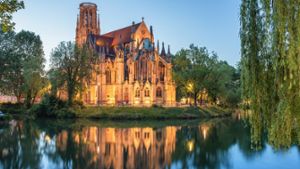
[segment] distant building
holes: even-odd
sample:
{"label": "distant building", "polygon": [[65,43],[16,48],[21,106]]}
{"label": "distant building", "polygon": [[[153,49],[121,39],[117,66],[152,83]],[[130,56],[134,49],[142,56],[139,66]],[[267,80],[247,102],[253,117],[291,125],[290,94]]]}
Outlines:
{"label": "distant building", "polygon": [[92,3],[80,3],[80,13],[77,20],[76,37],[76,44],[81,45],[87,43],[98,53],[98,60],[96,67],[98,73],[94,72],[90,83],[87,84],[87,89],[84,95],[84,103],[94,105],[120,105],[145,106],[157,105],[172,106],[176,104],[175,84],[172,78],[172,69],[170,49],[166,50],[163,42],[160,50],[159,42],[155,45],[152,25],[149,30],[143,18],[141,23],[132,23],[132,25],[105,34],[101,34],[100,19],[97,13],[97,5]]}
{"label": "distant building", "polygon": [[11,96],[3,95],[0,93],[0,103],[16,103],[17,102],[17,98],[15,96]]}

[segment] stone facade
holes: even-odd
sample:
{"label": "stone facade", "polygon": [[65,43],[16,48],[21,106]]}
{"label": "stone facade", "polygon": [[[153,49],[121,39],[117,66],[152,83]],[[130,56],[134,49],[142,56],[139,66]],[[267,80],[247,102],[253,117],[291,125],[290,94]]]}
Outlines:
{"label": "stone facade", "polygon": [[84,103],[94,105],[120,105],[143,106],[159,105],[168,106],[174,106],[176,103],[175,84],[172,78],[172,69],[170,48],[166,51],[163,43],[160,51],[159,42],[155,46],[152,25],[149,30],[143,19],[139,24],[133,22],[130,26],[104,34],[100,34],[100,20],[97,14],[97,5],[92,3],[82,3],[80,6],[80,14],[78,15],[76,33],[76,43],[79,45],[86,43],[97,53],[98,59],[95,66],[96,70],[93,74],[93,78],[88,81],[84,97]]}

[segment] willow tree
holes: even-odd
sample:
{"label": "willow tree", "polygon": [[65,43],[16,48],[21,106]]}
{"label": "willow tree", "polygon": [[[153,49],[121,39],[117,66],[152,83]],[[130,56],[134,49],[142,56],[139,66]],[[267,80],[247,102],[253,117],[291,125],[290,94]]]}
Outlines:
{"label": "willow tree", "polygon": [[300,13],[299,8],[300,4],[300,0],[243,0],[241,6],[241,11],[240,15],[241,27],[240,35],[241,39],[242,69],[242,77],[243,99],[250,101],[250,107],[253,113],[250,119],[253,125],[252,132],[254,143],[259,143],[263,127],[268,128],[267,132],[269,136],[269,141],[276,146],[288,146],[292,143],[291,139],[294,128],[299,125],[293,117],[299,116],[300,86],[299,87],[300,79],[299,61],[300,47]]}

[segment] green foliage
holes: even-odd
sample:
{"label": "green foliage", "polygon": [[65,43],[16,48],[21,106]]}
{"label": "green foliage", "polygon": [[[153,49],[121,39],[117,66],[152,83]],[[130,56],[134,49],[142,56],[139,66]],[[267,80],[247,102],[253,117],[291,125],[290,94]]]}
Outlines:
{"label": "green foliage", "polygon": [[90,77],[92,74],[94,59],[94,53],[85,45],[80,47],[71,42],[61,42],[53,51],[51,55],[51,69],[49,73],[50,79],[52,86],[52,92],[57,92],[58,89],[63,89],[67,91],[68,95],[68,104],[71,105],[73,104],[73,100],[77,93],[81,93],[84,89],[85,82],[89,82]]}
{"label": "green foliage", "polygon": [[19,104],[22,95],[25,99],[26,107],[30,107],[33,103],[40,90],[47,85],[47,81],[44,77],[44,63],[45,61],[42,43],[40,37],[32,32],[26,31],[22,31],[17,34],[13,32],[0,32],[0,47],[1,45],[0,54],[0,65],[2,70],[0,74],[0,90],[3,94],[12,95],[16,95]]}
{"label": "green foliage", "polygon": [[173,66],[174,77],[177,87],[177,98],[188,97],[192,96],[192,97],[196,106],[199,99],[202,104],[202,96],[200,92],[207,91],[209,96],[214,103],[216,103],[218,99],[222,102],[221,104],[225,106],[236,106],[240,101],[240,97],[238,93],[239,89],[239,72],[233,67],[232,67],[223,61],[219,61],[216,53],[209,54],[209,53],[205,47],[198,47],[191,45],[189,49],[183,49],[178,52],[173,59]]}
{"label": "green foliage", "polygon": [[8,114],[20,114],[25,112],[23,105],[21,104],[5,103],[1,104],[0,105],[0,110],[5,113]]}
{"label": "green foliage", "polygon": [[154,120],[177,119],[197,119],[206,118],[219,117],[223,117],[231,115],[230,110],[225,110],[221,108],[216,107],[200,108],[195,107],[179,108],[172,108],[154,107],[148,108],[150,107],[89,107],[81,109],[76,109],[76,116],[80,118],[102,119],[121,120]]}
{"label": "green foliage", "polygon": [[38,117],[57,118],[74,118],[75,116],[75,114],[72,109],[68,107],[66,102],[59,99],[55,96],[53,95],[45,94],[40,104],[34,106],[30,109],[30,113]]}
{"label": "green foliage", "polygon": [[299,10],[300,1],[296,0],[279,1],[263,0],[243,0],[241,6],[241,11],[240,15],[241,27],[240,35],[241,39],[242,68],[242,87],[243,99],[250,102],[250,108],[252,112],[252,116],[250,120],[252,124],[252,132],[254,143],[259,144],[263,133],[266,131],[269,135],[270,143],[276,147],[286,147],[291,145],[292,134],[294,130],[299,130],[299,126],[293,124],[295,119],[299,118],[300,84],[300,71],[299,67],[300,63],[300,37],[300,8]]}
{"label": "green foliage", "polygon": [[0,3],[0,31],[3,30],[1,31],[5,32],[13,30],[15,23],[12,22],[12,14],[17,11],[24,8],[24,3],[23,1],[15,0],[1,0]]}

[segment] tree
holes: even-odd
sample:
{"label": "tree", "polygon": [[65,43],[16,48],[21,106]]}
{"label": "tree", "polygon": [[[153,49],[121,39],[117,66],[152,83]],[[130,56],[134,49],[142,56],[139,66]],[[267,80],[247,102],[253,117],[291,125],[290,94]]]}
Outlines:
{"label": "tree", "polygon": [[[179,98],[192,96],[194,102],[195,107],[199,99],[201,104],[203,101],[203,91],[206,91],[214,103],[219,99],[223,101],[224,105],[228,105],[232,106],[233,104],[237,105],[239,101],[239,97],[235,98],[236,103],[228,104],[224,103],[230,100],[225,97],[229,98],[229,92],[233,92],[240,86],[236,85],[237,86],[232,85],[234,79],[233,77],[236,71],[235,68],[229,65],[223,61],[219,61],[216,53],[209,54],[208,50],[204,47],[198,47],[191,44],[189,49],[183,49],[178,52],[173,59],[173,66],[174,78],[176,82],[177,88],[177,97]],[[233,97],[233,93],[231,96]],[[234,99],[231,100],[233,102]]]}
{"label": "tree", "polygon": [[204,83],[203,83],[207,77],[208,71],[207,64],[208,58],[209,60],[209,55],[206,49],[207,48],[199,48],[193,45],[191,45],[189,49],[183,49],[175,55],[175,57],[173,61],[174,65],[174,78],[176,82],[178,91],[187,96],[188,95],[192,95],[192,96],[194,100],[194,105],[197,106],[197,100],[200,93],[203,89],[205,89]]}
{"label": "tree", "polygon": [[33,32],[23,31],[22,31],[16,35],[16,46],[18,47],[16,51],[21,59],[22,63],[23,71],[23,75],[24,81],[23,90],[25,98],[25,101],[26,107],[31,107],[31,106],[34,102],[37,95],[41,89],[45,87],[47,81],[44,77],[45,72],[44,71],[44,61],[45,63],[44,53],[43,49],[42,42],[39,36],[34,34]]}
{"label": "tree", "polygon": [[[82,85],[83,86],[85,82],[89,82],[89,78],[92,74],[94,59],[94,55],[92,51],[85,45],[80,47],[71,42],[61,42],[53,51],[51,55],[51,75],[52,79],[56,79],[58,82],[53,84],[54,87],[62,89],[62,87],[66,86],[68,97],[68,105],[72,105],[74,98],[79,91],[80,93],[83,89]],[[53,80],[50,81],[54,82]]]}
{"label": "tree", "polygon": [[[240,34],[241,40],[241,49],[242,59],[241,63],[242,77],[242,87],[243,99],[250,103],[250,109],[253,112],[250,119],[252,126],[251,130],[252,134],[252,139],[254,144],[260,144],[263,131],[264,128],[269,135],[269,139],[272,144],[277,143],[278,138],[290,138],[284,140],[292,140],[293,132],[299,130],[300,126],[295,125],[293,121],[299,121],[300,108],[299,103],[300,99],[300,95],[299,91],[300,87],[300,73],[299,69],[300,61],[300,42],[299,38],[300,32],[300,1],[296,0],[279,1],[267,0],[243,0],[241,6],[240,18],[241,24]],[[279,142],[277,146],[287,146],[291,144],[288,142]]]}
{"label": "tree", "polygon": [[43,49],[42,42],[39,36],[34,34],[33,32],[26,31],[22,31],[17,34],[11,32],[5,33],[2,32],[3,41],[0,42],[0,46],[5,46],[0,51],[2,59],[3,57],[3,70],[0,76],[0,90],[5,94],[12,95],[12,94],[16,96],[19,104],[21,101],[21,96],[24,96],[25,98],[26,107],[30,107],[34,101],[39,91],[45,86],[44,69],[44,62],[45,62]]}
{"label": "tree", "polygon": [[14,27],[15,23],[12,22],[12,14],[17,11],[24,8],[24,3],[23,1],[15,0],[1,0],[0,3],[0,30],[3,30],[1,31],[6,32],[12,30]]}
{"label": "tree", "polygon": [[[3,78],[3,77],[5,74],[5,73],[9,67],[10,64],[13,63],[13,58],[14,57],[10,56],[13,52],[14,48],[14,40],[15,32],[9,32],[5,33],[1,31],[0,32],[0,65],[1,69],[0,74],[0,82],[2,82]],[[2,88],[1,89],[1,84],[0,87],[0,92]]]}

